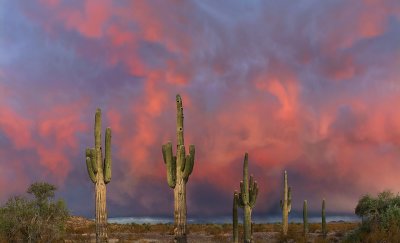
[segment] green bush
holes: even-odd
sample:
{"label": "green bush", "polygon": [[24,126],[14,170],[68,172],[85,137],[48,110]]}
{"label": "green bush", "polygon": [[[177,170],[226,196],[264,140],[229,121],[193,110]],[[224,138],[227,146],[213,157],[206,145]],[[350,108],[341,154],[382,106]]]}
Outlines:
{"label": "green bush", "polygon": [[28,189],[27,192],[33,195],[33,198],[28,198],[19,196],[10,198],[0,209],[0,233],[2,238],[10,242],[21,240],[25,242],[53,242],[59,240],[65,231],[65,225],[69,215],[67,208],[63,200],[59,200],[55,201],[54,196],[57,187],[44,182],[33,183]]}
{"label": "green bush", "polygon": [[400,242],[400,235],[399,231],[400,227],[400,195],[395,195],[389,191],[385,191],[378,194],[376,198],[369,195],[365,195],[361,197],[355,209],[355,212],[362,220],[361,226],[347,237],[347,242],[376,242],[375,239],[385,240],[388,242]]}

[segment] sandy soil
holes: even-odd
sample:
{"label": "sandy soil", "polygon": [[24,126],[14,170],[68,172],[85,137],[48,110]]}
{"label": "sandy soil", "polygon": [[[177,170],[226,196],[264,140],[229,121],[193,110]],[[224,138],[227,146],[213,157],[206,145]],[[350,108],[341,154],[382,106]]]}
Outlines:
{"label": "sandy soil", "polygon": [[[135,242],[146,243],[155,242],[160,243],[173,242],[173,226],[168,224],[150,225],[146,225],[132,224],[128,225],[116,224],[110,224],[108,228],[109,242]],[[318,224],[311,224],[307,241],[302,235],[302,224],[289,224],[289,239],[285,242],[341,242],[345,235],[350,231],[357,227],[358,223],[332,222],[328,224],[328,235],[326,239],[322,238]],[[231,225],[219,225],[207,224],[205,225],[189,225],[188,243],[232,242]],[[65,242],[95,242],[95,226],[93,221],[80,217],[73,217],[68,222],[67,233]],[[256,225],[253,237],[255,243],[262,242],[283,242],[279,230],[281,225],[277,224],[264,224],[262,225]]]}

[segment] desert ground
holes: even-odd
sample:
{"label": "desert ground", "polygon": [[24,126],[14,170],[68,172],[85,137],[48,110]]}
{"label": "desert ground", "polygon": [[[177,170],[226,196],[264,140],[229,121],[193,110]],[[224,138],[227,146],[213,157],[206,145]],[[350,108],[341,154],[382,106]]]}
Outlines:
{"label": "desert ground", "polygon": [[[173,242],[173,224],[116,224],[108,224],[109,242]],[[358,222],[328,222],[328,234],[325,240],[320,234],[321,225],[316,223],[309,224],[309,233],[307,239],[303,236],[302,231],[303,227],[301,223],[290,223],[287,242],[341,242],[347,233],[353,230],[358,226]],[[219,242],[231,242],[232,238],[232,224],[188,224],[188,242],[198,243]],[[95,226],[94,221],[81,217],[71,217],[67,225],[67,233],[65,242],[95,242]],[[270,224],[255,224],[253,236],[255,243],[260,242],[284,242],[280,233],[281,225],[278,223]],[[239,235],[242,229],[240,227]]]}

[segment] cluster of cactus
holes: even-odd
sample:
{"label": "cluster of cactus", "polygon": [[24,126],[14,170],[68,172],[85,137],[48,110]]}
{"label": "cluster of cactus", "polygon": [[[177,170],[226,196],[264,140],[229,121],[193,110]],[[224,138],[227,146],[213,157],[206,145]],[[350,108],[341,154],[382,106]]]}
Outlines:
{"label": "cluster of cactus", "polygon": [[233,238],[234,242],[238,242],[238,233],[237,210],[237,206],[243,208],[244,215],[243,220],[244,233],[243,237],[245,243],[253,242],[252,235],[253,230],[252,227],[251,214],[256,202],[257,197],[258,193],[258,186],[252,175],[251,175],[249,180],[248,171],[248,153],[245,153],[243,168],[243,181],[240,182],[240,193],[234,192],[233,215]]}
{"label": "cluster of cactus", "polygon": [[174,188],[174,215],[175,227],[174,231],[175,237],[175,242],[187,242],[186,227],[187,210],[186,199],[186,184],[193,170],[194,163],[195,149],[194,145],[189,145],[189,154],[186,155],[184,142],[183,115],[183,109],[182,100],[179,94],[176,96],[177,114],[177,149],[176,156],[173,155],[172,147],[172,143],[168,142],[162,146],[162,151],[164,162],[167,168],[167,180],[169,187]]}
{"label": "cluster of cactus", "polygon": [[[189,145],[189,154],[186,154],[184,142],[183,115],[183,107],[180,95],[176,95],[177,115],[177,147],[176,156],[173,155],[172,144],[170,141],[162,146],[162,153],[164,162],[167,168],[167,180],[169,187],[174,188],[174,196],[175,242],[183,243],[187,242],[187,228],[186,184],[193,170],[194,164],[195,149],[194,145]],[[101,110],[97,108],[95,116],[95,127],[94,131],[95,141],[95,148],[86,148],[86,164],[89,177],[95,185],[96,233],[96,243],[107,242],[107,221],[106,198],[106,186],[111,180],[111,129],[106,127],[104,160],[103,156],[101,142]],[[243,168],[243,181],[240,182],[240,192],[235,191],[233,195],[233,242],[239,242],[238,225],[238,215],[237,208],[241,207],[244,213],[243,222],[244,233],[243,240],[246,243],[252,242],[253,224],[251,218],[252,209],[254,208],[258,193],[258,186],[252,175],[248,177],[248,153],[245,153]],[[288,186],[287,172],[284,170],[284,194],[280,204],[282,211],[282,234],[287,237],[288,227],[288,216],[291,210],[291,187]],[[306,237],[308,233],[308,219],[307,200],[304,200],[303,209],[303,232]],[[322,202],[322,233],[325,238],[327,234],[325,212],[325,198]]]}
{"label": "cluster of cactus", "polygon": [[[287,236],[288,228],[288,214],[290,213],[291,209],[291,187],[288,187],[287,177],[287,173],[285,170],[284,175],[284,201],[280,200],[280,205],[283,212],[282,213],[283,217],[282,218],[282,232],[284,236]],[[308,219],[308,205],[307,200],[304,200],[303,205],[303,233],[306,238],[309,230]],[[325,199],[323,199],[322,204],[322,212],[321,216],[322,220],[321,231],[324,238],[327,236],[326,220],[325,209]]]}
{"label": "cluster of cactus", "polygon": [[104,160],[103,157],[101,142],[101,110],[97,108],[95,116],[95,127],[94,131],[95,141],[95,148],[86,148],[86,163],[89,176],[91,180],[95,185],[95,205],[96,221],[95,219],[96,227],[96,242],[100,243],[107,242],[107,220],[106,197],[106,186],[111,180],[111,129],[106,127],[105,145],[105,149]]}
{"label": "cluster of cactus", "polygon": [[[321,231],[324,238],[327,236],[327,230],[325,210],[325,200],[324,198],[322,202],[322,206],[321,219],[322,219],[321,226]],[[307,200],[304,200],[303,207],[303,230],[304,236],[307,236],[308,232],[308,221],[307,204]]]}

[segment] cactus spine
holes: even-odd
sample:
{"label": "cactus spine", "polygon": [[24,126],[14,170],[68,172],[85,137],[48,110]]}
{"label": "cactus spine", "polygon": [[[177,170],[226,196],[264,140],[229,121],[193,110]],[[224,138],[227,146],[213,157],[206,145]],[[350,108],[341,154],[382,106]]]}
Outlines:
{"label": "cactus spine", "polygon": [[288,187],[287,176],[287,171],[284,171],[284,195],[283,202],[281,199],[280,204],[282,211],[282,225],[283,229],[282,229],[284,237],[285,236],[287,236],[288,228],[288,214],[290,213],[291,209],[291,187]]}
{"label": "cactus spine", "polygon": [[95,127],[94,131],[95,141],[95,148],[86,148],[86,163],[89,176],[91,180],[95,185],[95,197],[96,219],[96,242],[98,243],[107,242],[107,221],[106,198],[106,186],[111,180],[111,129],[109,128],[106,129],[105,143],[105,150],[104,161],[103,158],[101,143],[101,110],[97,108],[95,116]]}
{"label": "cactus spine", "polygon": [[325,207],[325,199],[323,199],[322,204],[322,233],[324,238],[326,237],[327,233],[326,222]]}
{"label": "cactus spine", "polygon": [[238,197],[238,205],[243,208],[244,214],[244,224],[243,222],[244,230],[244,242],[247,243],[252,242],[252,229],[251,212],[255,205],[258,192],[258,186],[252,175],[248,179],[248,153],[245,153],[243,168],[243,181],[240,182],[240,187],[241,191]]}
{"label": "cactus spine", "polygon": [[237,191],[235,191],[233,197],[233,241],[234,243],[238,243],[238,211],[237,213],[238,201],[239,199]]}
{"label": "cactus spine", "polygon": [[177,149],[176,156],[173,155],[172,148],[172,144],[170,141],[162,146],[162,151],[164,162],[167,167],[167,180],[169,187],[174,188],[174,215],[175,227],[174,231],[175,235],[175,242],[187,242],[186,229],[187,206],[186,203],[186,184],[193,170],[194,163],[195,149],[194,145],[189,145],[189,154],[185,155],[183,118],[184,120],[183,111],[182,100],[179,94],[176,96],[177,114]]}
{"label": "cactus spine", "polygon": [[308,213],[307,204],[307,200],[304,200],[303,207],[303,230],[304,236],[307,236],[308,232]]}

